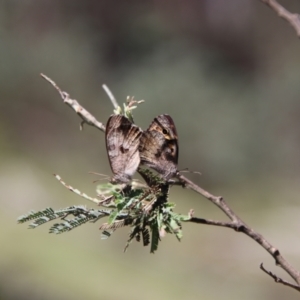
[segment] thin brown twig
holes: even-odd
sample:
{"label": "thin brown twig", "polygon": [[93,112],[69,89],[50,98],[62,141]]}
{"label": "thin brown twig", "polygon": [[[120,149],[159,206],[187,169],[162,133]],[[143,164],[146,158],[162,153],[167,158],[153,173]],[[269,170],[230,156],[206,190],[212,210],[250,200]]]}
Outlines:
{"label": "thin brown twig", "polygon": [[192,217],[192,218],[186,221],[186,222],[190,222],[200,224],[212,225],[216,226],[225,227],[231,228],[237,230],[237,227],[235,223],[231,222],[227,222],[215,220],[203,219],[205,218]]}
{"label": "thin brown twig", "polygon": [[51,79],[45,75],[41,73],[41,77],[43,78],[51,84],[59,93],[64,103],[71,107],[81,118],[82,120],[80,127],[81,131],[83,129],[83,125],[86,124],[93,126],[102,131],[105,132],[105,126],[95,118],[95,117],[79,104],[77,100],[73,99],[70,98],[69,94],[61,90],[57,84]]}
{"label": "thin brown twig", "polygon": [[275,0],[259,0],[268,6],[277,13],[277,15],[281,18],[285,20],[293,27],[296,32],[297,35],[300,39],[300,15],[296,13],[292,13],[290,12]]}
{"label": "thin brown twig", "polygon": [[298,291],[300,291],[300,287],[297,285],[291,283],[285,280],[284,280],[276,275],[270,271],[266,270],[264,266],[263,267],[263,263],[261,263],[260,268],[263,271],[274,279],[276,283],[280,283],[284,285],[288,286],[297,290]]}
{"label": "thin brown twig", "polygon": [[[300,292],[300,273],[280,254],[279,250],[270,243],[260,234],[256,232],[238,217],[225,201],[223,197],[213,195],[196,184],[189,179],[179,173],[176,176],[183,187],[189,188],[206,198],[224,212],[231,221],[229,222],[210,220],[194,217],[192,211],[190,214],[190,218],[188,222],[226,227],[245,234],[255,241],[260,245],[274,258],[276,265],[278,265],[290,275],[298,285],[286,284],[282,281],[276,281],[292,287],[297,287],[296,289]],[[69,106],[74,109],[87,124],[94,126],[102,131],[106,131],[104,126],[99,126],[96,124],[101,124],[75,100],[71,100],[76,102],[76,106],[79,106],[79,112],[83,111],[87,112],[84,116],[78,113],[74,106],[68,102]],[[44,75],[41,76],[52,84],[59,92],[64,101],[64,103],[67,93],[61,91],[55,83],[51,79]]]}

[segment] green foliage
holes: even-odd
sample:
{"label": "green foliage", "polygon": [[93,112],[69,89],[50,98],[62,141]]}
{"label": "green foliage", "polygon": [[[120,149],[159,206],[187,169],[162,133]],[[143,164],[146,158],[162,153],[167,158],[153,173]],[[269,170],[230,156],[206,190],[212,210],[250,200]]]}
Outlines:
{"label": "green foliage", "polygon": [[122,108],[119,106],[114,109],[114,113],[117,114],[124,114],[132,123],[133,121],[133,117],[132,110],[136,109],[138,104],[145,102],[143,101],[145,100],[140,100],[138,101],[134,99],[134,97],[127,96],[126,103],[123,104],[123,110],[122,112]]}
{"label": "green foliage", "polygon": [[36,221],[30,225],[30,228],[34,228],[47,222],[64,216],[64,213],[62,212],[56,212],[51,208],[47,208],[42,211],[37,212],[33,211],[31,211],[26,215],[21,216],[17,219],[18,223],[23,223],[32,220],[36,219]]}
{"label": "green foliage", "polygon": [[[51,221],[59,218],[65,221],[64,222],[55,224],[50,228],[49,233],[53,233],[58,234],[68,231],[85,223],[89,221],[95,222],[101,218],[109,215],[110,211],[108,210],[100,210],[88,209],[83,206],[72,206],[66,208],[54,211],[52,208],[46,208],[45,210],[37,212],[31,211],[26,215],[20,216],[18,219],[18,223],[22,223],[34,220],[29,226],[30,229],[33,229],[41,225]],[[75,216],[73,219],[65,219],[69,215]]]}
{"label": "green foliage", "polygon": [[152,234],[151,244],[151,248],[150,252],[153,253],[158,249],[158,244],[160,240],[159,229],[157,225],[157,224],[153,223],[151,228]]}
{"label": "green foliage", "polygon": [[[62,209],[56,210],[49,208],[36,212],[31,210],[29,213],[18,218],[18,223],[23,223],[29,221],[33,221],[28,227],[33,229],[41,225],[56,219],[62,220],[62,222],[58,222],[50,227],[49,233],[60,234],[71,230],[88,222],[95,222],[104,217],[108,217],[107,222],[102,224],[99,229],[102,230],[102,239],[106,239],[110,237],[115,230],[125,226],[130,226],[131,228],[127,242],[124,250],[125,252],[134,238],[138,242],[142,240],[144,246],[150,245],[150,252],[153,253],[157,250],[162,237],[167,233],[174,234],[179,241],[182,239],[182,229],[181,222],[189,220],[190,217],[177,214],[173,211],[175,204],[168,202],[168,195],[170,184],[166,182],[150,171],[145,169],[139,169],[139,172],[146,182],[147,186],[136,188],[129,186],[121,187],[111,184],[106,184],[99,186],[97,190],[101,197],[105,196],[103,201],[99,200],[99,205],[105,206],[105,209],[89,209],[84,206],[73,206]],[[74,190],[73,188],[64,184],[69,189]],[[86,195],[79,192],[78,195]]]}

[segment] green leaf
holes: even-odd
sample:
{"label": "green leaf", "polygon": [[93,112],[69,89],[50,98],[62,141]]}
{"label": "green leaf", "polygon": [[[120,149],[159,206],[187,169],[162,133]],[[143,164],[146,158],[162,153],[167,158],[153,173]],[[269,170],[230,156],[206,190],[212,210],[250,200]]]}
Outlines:
{"label": "green leaf", "polygon": [[108,231],[104,230],[101,235],[101,239],[103,240],[107,239],[111,236],[114,231]]}
{"label": "green leaf", "polygon": [[151,226],[152,235],[151,240],[151,246],[150,253],[154,253],[158,248],[159,241],[160,239],[159,232],[157,226]]}
{"label": "green leaf", "polygon": [[129,245],[131,242],[133,238],[135,238],[136,235],[140,233],[141,230],[139,225],[137,225],[133,227],[130,233],[129,238],[127,241],[126,246],[125,244],[124,252],[126,252],[127,248],[128,250]]}
{"label": "green leaf", "polygon": [[112,224],[116,219],[118,215],[119,211],[118,213],[118,210],[113,210],[110,215],[108,220],[108,224]]}
{"label": "green leaf", "polygon": [[150,243],[150,236],[148,228],[144,227],[142,230],[143,244],[144,246],[148,246]]}

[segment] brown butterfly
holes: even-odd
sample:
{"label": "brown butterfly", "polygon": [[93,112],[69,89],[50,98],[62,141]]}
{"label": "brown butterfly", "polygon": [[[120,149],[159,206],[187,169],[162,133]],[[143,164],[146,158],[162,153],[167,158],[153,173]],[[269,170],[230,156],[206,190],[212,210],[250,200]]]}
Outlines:
{"label": "brown butterfly", "polygon": [[150,125],[148,129],[144,131],[141,137],[140,142],[139,150],[140,154],[141,164],[153,169],[159,173],[166,180],[170,179],[178,172],[177,168],[179,148],[178,147],[178,138],[176,129],[173,119],[168,115],[164,114],[156,117]]}
{"label": "brown butterfly", "polygon": [[122,115],[111,115],[107,122],[105,135],[106,141],[106,146],[109,160],[112,171],[114,175],[111,181],[113,183],[129,183],[131,180],[131,178],[137,169],[140,163],[140,157],[138,147],[139,149],[140,138],[142,134],[142,130],[131,122],[130,123],[129,119]]}

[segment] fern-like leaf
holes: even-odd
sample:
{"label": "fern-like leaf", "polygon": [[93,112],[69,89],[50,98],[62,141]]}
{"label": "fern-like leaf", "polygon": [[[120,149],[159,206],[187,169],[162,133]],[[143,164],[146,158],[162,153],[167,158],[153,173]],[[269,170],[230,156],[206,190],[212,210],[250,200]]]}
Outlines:
{"label": "fern-like leaf", "polygon": [[65,222],[61,223],[57,223],[52,226],[49,231],[49,233],[51,233],[60,234],[64,232],[69,231],[89,221],[90,221],[90,219],[94,217],[90,216],[89,216],[82,214],[81,214],[73,219],[67,220]]}
{"label": "fern-like leaf", "polygon": [[150,253],[154,253],[158,248],[158,246],[160,238],[158,229],[156,225],[155,225],[151,227],[152,234],[151,239],[151,244]]}
{"label": "fern-like leaf", "polygon": [[30,211],[28,214],[21,216],[17,219],[18,223],[22,223],[36,219],[40,218],[45,217],[51,218],[52,220],[59,217],[63,217],[64,215],[64,213],[56,212],[51,208],[47,208],[45,209],[37,212],[33,211]]}
{"label": "fern-like leaf", "polygon": [[149,229],[145,227],[142,230],[143,244],[144,246],[148,246],[150,243],[150,238]]}
{"label": "fern-like leaf", "polygon": [[104,217],[108,217],[108,220],[99,227],[103,231],[101,238],[108,238],[116,229],[130,225],[131,229],[124,251],[126,250],[134,238],[138,241],[142,239],[144,247],[150,245],[151,254],[157,251],[160,239],[161,232],[174,234],[179,241],[182,239],[182,231],[181,222],[190,220],[191,213],[187,216],[177,214],[173,211],[175,204],[168,202],[168,197],[170,184],[160,177],[156,175],[149,170],[143,169],[138,170],[149,186],[134,185],[128,186],[108,184],[102,186],[97,190],[105,201],[90,197],[76,189],[63,182],[59,176],[55,176],[65,187],[86,199],[105,207],[107,209],[90,209],[82,205],[69,207],[56,210],[49,208],[36,212],[31,210],[29,213],[18,218],[18,223],[23,223],[29,221],[33,221],[28,227],[34,228],[51,221],[60,218],[62,221],[55,223],[50,229],[50,233],[60,234],[74,229],[88,222],[95,222]]}
{"label": "fern-like leaf", "polygon": [[126,251],[129,246],[129,245],[131,242],[136,236],[136,235],[140,233],[141,229],[139,225],[135,225],[137,226],[134,226],[130,233],[129,238],[127,241],[126,246],[125,244],[124,252],[126,252]]}

